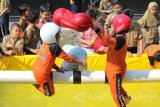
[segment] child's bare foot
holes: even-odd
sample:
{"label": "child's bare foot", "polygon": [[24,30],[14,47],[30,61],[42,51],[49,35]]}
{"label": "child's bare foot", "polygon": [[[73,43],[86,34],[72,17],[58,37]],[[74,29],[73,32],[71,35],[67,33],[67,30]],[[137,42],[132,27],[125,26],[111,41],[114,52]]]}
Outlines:
{"label": "child's bare foot", "polygon": [[124,96],[123,99],[124,97],[124,101],[126,105],[131,101],[131,97],[129,96]]}

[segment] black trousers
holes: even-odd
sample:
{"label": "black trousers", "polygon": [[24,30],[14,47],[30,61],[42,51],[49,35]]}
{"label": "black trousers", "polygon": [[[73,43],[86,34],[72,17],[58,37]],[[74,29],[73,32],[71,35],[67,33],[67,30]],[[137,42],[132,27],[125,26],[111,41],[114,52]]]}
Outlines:
{"label": "black trousers", "polygon": [[2,42],[4,36],[9,34],[9,13],[4,14],[6,15],[0,16],[0,42]]}
{"label": "black trousers", "polygon": [[133,53],[137,53],[137,46],[133,47],[129,47],[128,46],[127,51]]}

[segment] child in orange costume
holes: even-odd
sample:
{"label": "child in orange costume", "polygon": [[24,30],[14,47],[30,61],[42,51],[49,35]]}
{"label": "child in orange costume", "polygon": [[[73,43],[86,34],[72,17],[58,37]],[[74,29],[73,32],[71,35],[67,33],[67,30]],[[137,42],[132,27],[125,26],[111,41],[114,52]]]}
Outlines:
{"label": "child in orange costume", "polygon": [[126,64],[125,60],[127,51],[126,34],[129,30],[131,25],[131,20],[128,16],[122,14],[115,16],[115,17],[112,21],[114,27],[114,31],[115,33],[112,37],[108,35],[105,35],[100,29],[96,28],[95,27],[95,32],[96,30],[98,36],[101,38],[105,45],[109,45],[109,48],[107,54],[107,61],[106,70],[105,70],[108,80],[112,95],[113,98],[117,106],[118,107],[126,107],[126,103],[127,105],[131,99],[131,97],[127,95],[126,91],[123,89],[122,85],[122,81],[125,74],[127,65]]}
{"label": "child in orange costume", "polygon": [[51,96],[54,95],[54,88],[52,79],[51,75],[51,71],[53,67],[54,68],[58,71],[63,72],[57,65],[56,67],[55,61],[56,57],[58,57],[62,58],[66,61],[71,63],[75,63],[80,64],[83,66],[86,66],[86,62],[83,62],[75,60],[64,52],[59,45],[60,34],[59,36],[60,27],[59,26],[55,24],[50,22],[51,23],[45,23],[47,24],[43,25],[40,31],[40,35],[43,42],[43,43],[39,51],[36,59],[33,66],[33,72],[36,80],[38,84],[35,85],[37,89],[47,96]]}
{"label": "child in orange costume", "polygon": [[148,46],[144,49],[144,54],[145,52],[148,56],[149,61],[151,66],[153,67],[151,68],[156,68],[154,64],[155,61],[160,62],[160,45],[154,44],[152,44]]}

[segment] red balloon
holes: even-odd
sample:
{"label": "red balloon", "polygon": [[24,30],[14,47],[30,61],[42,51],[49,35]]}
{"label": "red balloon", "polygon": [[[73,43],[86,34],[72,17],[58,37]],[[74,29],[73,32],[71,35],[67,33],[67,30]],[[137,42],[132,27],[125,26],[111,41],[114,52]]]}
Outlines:
{"label": "red balloon", "polygon": [[53,17],[52,21],[57,24],[61,26],[75,30],[81,32],[85,32],[83,31],[89,30],[87,29],[93,25],[93,23],[91,18],[88,14],[84,13],[79,13],[75,14],[70,11],[70,10],[64,8],[60,8],[58,9],[53,13]]}

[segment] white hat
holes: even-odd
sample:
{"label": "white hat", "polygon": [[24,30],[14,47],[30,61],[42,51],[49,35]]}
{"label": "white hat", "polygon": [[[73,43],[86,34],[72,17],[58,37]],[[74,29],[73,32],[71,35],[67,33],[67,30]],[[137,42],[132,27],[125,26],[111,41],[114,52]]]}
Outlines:
{"label": "white hat", "polygon": [[60,26],[59,26],[52,22],[47,22],[49,23],[44,24],[40,30],[40,36],[43,42],[47,44],[51,44],[56,42],[56,37],[55,37],[60,30]]}

